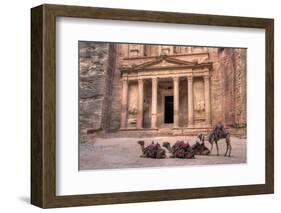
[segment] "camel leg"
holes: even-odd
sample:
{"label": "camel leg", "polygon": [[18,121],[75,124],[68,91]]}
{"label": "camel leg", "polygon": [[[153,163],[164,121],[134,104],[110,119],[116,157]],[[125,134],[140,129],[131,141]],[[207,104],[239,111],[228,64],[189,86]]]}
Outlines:
{"label": "camel leg", "polygon": [[226,139],[227,144],[228,146],[229,152],[228,156],[230,157],[232,148],[230,141],[230,136],[228,135]]}
{"label": "camel leg", "polygon": [[210,154],[209,152],[210,156],[213,148],[213,142],[211,145]]}
{"label": "camel leg", "polygon": [[229,142],[229,155],[228,155],[230,158],[232,147],[230,143]]}
{"label": "camel leg", "polygon": [[216,145],[217,152],[217,156],[219,156],[219,148],[217,142],[218,141],[215,141]]}
{"label": "camel leg", "polygon": [[225,157],[227,154],[229,149],[229,145],[230,144],[226,143],[227,147],[226,146],[226,151],[224,155]]}

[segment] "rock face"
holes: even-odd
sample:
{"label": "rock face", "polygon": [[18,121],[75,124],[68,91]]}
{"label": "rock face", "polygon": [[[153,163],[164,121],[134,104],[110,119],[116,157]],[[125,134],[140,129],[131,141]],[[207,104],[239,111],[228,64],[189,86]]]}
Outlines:
{"label": "rock face", "polygon": [[85,42],[79,42],[80,66],[79,74],[80,74],[79,88],[80,102],[80,108],[79,112],[80,118],[80,139],[82,143],[85,138],[88,131],[92,133],[99,130],[106,129],[109,125],[109,118],[108,120],[109,113],[105,113],[110,111],[111,101],[111,96],[113,75],[115,67],[115,46],[107,43]]}
{"label": "rock face", "polygon": [[[247,114],[246,109],[246,49],[232,48],[214,48],[182,46],[168,46],[131,44],[114,44],[98,42],[79,42],[80,59],[80,79],[79,83],[80,105],[80,128],[81,142],[88,139],[87,133],[105,132],[116,132],[120,130],[122,86],[121,78],[122,76],[122,67],[132,67],[142,64],[146,64],[153,60],[158,59],[163,54],[169,55],[170,58],[198,64],[211,63],[212,67],[210,70],[210,124],[213,126],[219,123],[222,123],[231,128],[239,135],[246,135]],[[204,78],[196,75],[193,79],[193,89],[194,127],[204,127],[206,121],[205,88]],[[128,82],[128,94],[127,117],[126,126],[129,128],[136,128],[137,115],[138,111],[138,80]],[[157,97],[157,124],[164,124],[165,105],[164,100],[165,96],[173,96],[173,82],[172,78],[167,78],[158,82]],[[186,76],[181,76],[179,80],[179,127],[188,127],[188,84]],[[152,79],[144,81],[144,85],[143,96],[144,100],[143,107],[143,128],[150,128],[152,109],[151,105],[152,101]],[[168,62],[158,65],[163,67],[170,66]],[[177,70],[169,69],[170,74]],[[134,73],[136,78],[139,73]],[[159,72],[156,68],[155,72]]]}
{"label": "rock face", "polygon": [[224,75],[222,78],[223,86],[224,90],[224,94],[222,94],[224,106],[224,117],[225,123],[229,126],[239,129],[246,134],[247,115],[246,112],[246,49],[241,49],[225,48],[220,52],[219,59],[221,67],[224,71]]}

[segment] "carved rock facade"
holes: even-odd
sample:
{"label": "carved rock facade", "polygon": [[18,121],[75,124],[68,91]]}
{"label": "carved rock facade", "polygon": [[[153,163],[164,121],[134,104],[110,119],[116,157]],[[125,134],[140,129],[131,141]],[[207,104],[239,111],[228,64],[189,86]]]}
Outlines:
{"label": "carved rock facade", "polygon": [[152,131],[155,133],[170,132],[177,134],[193,134],[199,131],[207,130],[220,122],[232,129],[235,134],[246,135],[246,49],[226,48],[214,48],[183,46],[148,45],[132,44],[115,44],[91,42],[80,42],[79,46],[80,56],[80,131],[81,135],[94,132],[127,132],[142,131],[142,135]]}

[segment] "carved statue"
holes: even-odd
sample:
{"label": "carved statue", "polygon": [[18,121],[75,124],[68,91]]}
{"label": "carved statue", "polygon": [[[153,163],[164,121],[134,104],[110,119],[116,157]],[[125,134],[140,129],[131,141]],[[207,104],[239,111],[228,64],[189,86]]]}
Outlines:
{"label": "carved statue", "polygon": [[128,112],[128,113],[132,115],[136,115],[138,111],[137,107],[134,105],[133,105],[129,107]]}
{"label": "carved statue", "polygon": [[154,141],[149,145],[145,147],[144,142],[145,141],[139,141],[137,142],[141,147],[142,155],[140,157],[150,158],[154,158],[159,159],[166,158],[166,153],[164,149],[162,148],[161,147],[159,143],[154,144]]}
{"label": "carved statue", "polygon": [[197,102],[195,108],[196,111],[204,111],[205,109],[205,104],[203,100],[202,99],[198,101]]}

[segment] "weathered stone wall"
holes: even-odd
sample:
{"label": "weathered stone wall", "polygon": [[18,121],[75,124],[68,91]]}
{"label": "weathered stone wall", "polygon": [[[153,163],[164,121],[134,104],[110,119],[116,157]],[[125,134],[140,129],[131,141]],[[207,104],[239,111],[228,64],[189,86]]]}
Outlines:
{"label": "weathered stone wall", "polygon": [[246,127],[247,119],[246,106],[247,108],[246,89],[246,77],[247,79],[246,70],[246,65],[247,67],[246,60],[246,49],[236,49],[234,50],[235,64],[234,63],[235,71],[235,109],[234,107],[235,113],[235,127]]}
{"label": "weathered stone wall", "polygon": [[108,119],[108,113],[103,113],[110,111],[112,76],[113,78],[113,72],[115,68],[115,47],[107,43],[85,42],[79,42],[79,55],[80,53],[79,62],[80,67],[79,71],[80,79],[79,84],[80,108],[79,112],[80,120],[79,122],[80,126],[80,140],[82,143],[88,132],[93,132],[107,129],[109,124]]}
{"label": "weathered stone wall", "polygon": [[[219,91],[221,91],[221,98],[223,98],[223,106],[224,122],[227,126],[237,128],[242,128],[244,132],[246,129],[247,118],[246,109],[246,75],[246,49],[223,48],[219,51],[218,60],[218,68],[213,70],[221,71],[223,77],[219,78],[223,86]],[[215,88],[215,86],[212,87]]]}
{"label": "weathered stone wall", "polygon": [[128,45],[115,45],[116,51],[116,66],[113,74],[112,85],[112,90],[111,95],[112,93],[111,102],[111,110],[107,113],[110,113],[109,123],[110,123],[109,127],[109,131],[116,131],[120,129],[120,125],[121,105],[122,83],[120,78],[121,76],[119,68],[120,66],[120,59],[127,56]]}
{"label": "weathered stone wall", "polygon": [[111,111],[112,107],[112,103],[113,95],[112,97],[113,91],[113,84],[114,76],[116,68],[116,45],[114,44],[110,44],[109,47],[108,61],[107,65],[106,80],[104,102],[102,114],[102,119],[103,117],[102,123],[103,127],[102,125],[103,130],[108,131],[110,128]]}
{"label": "weathered stone wall", "polygon": [[210,82],[211,84],[210,88],[211,92],[211,114],[212,126],[213,126],[219,123],[225,123],[224,100],[225,93],[224,88],[224,83],[223,79],[224,75],[224,67],[219,58],[218,49],[219,48],[209,48],[209,52],[210,56],[209,59],[213,64],[213,68],[211,72],[211,78]]}

